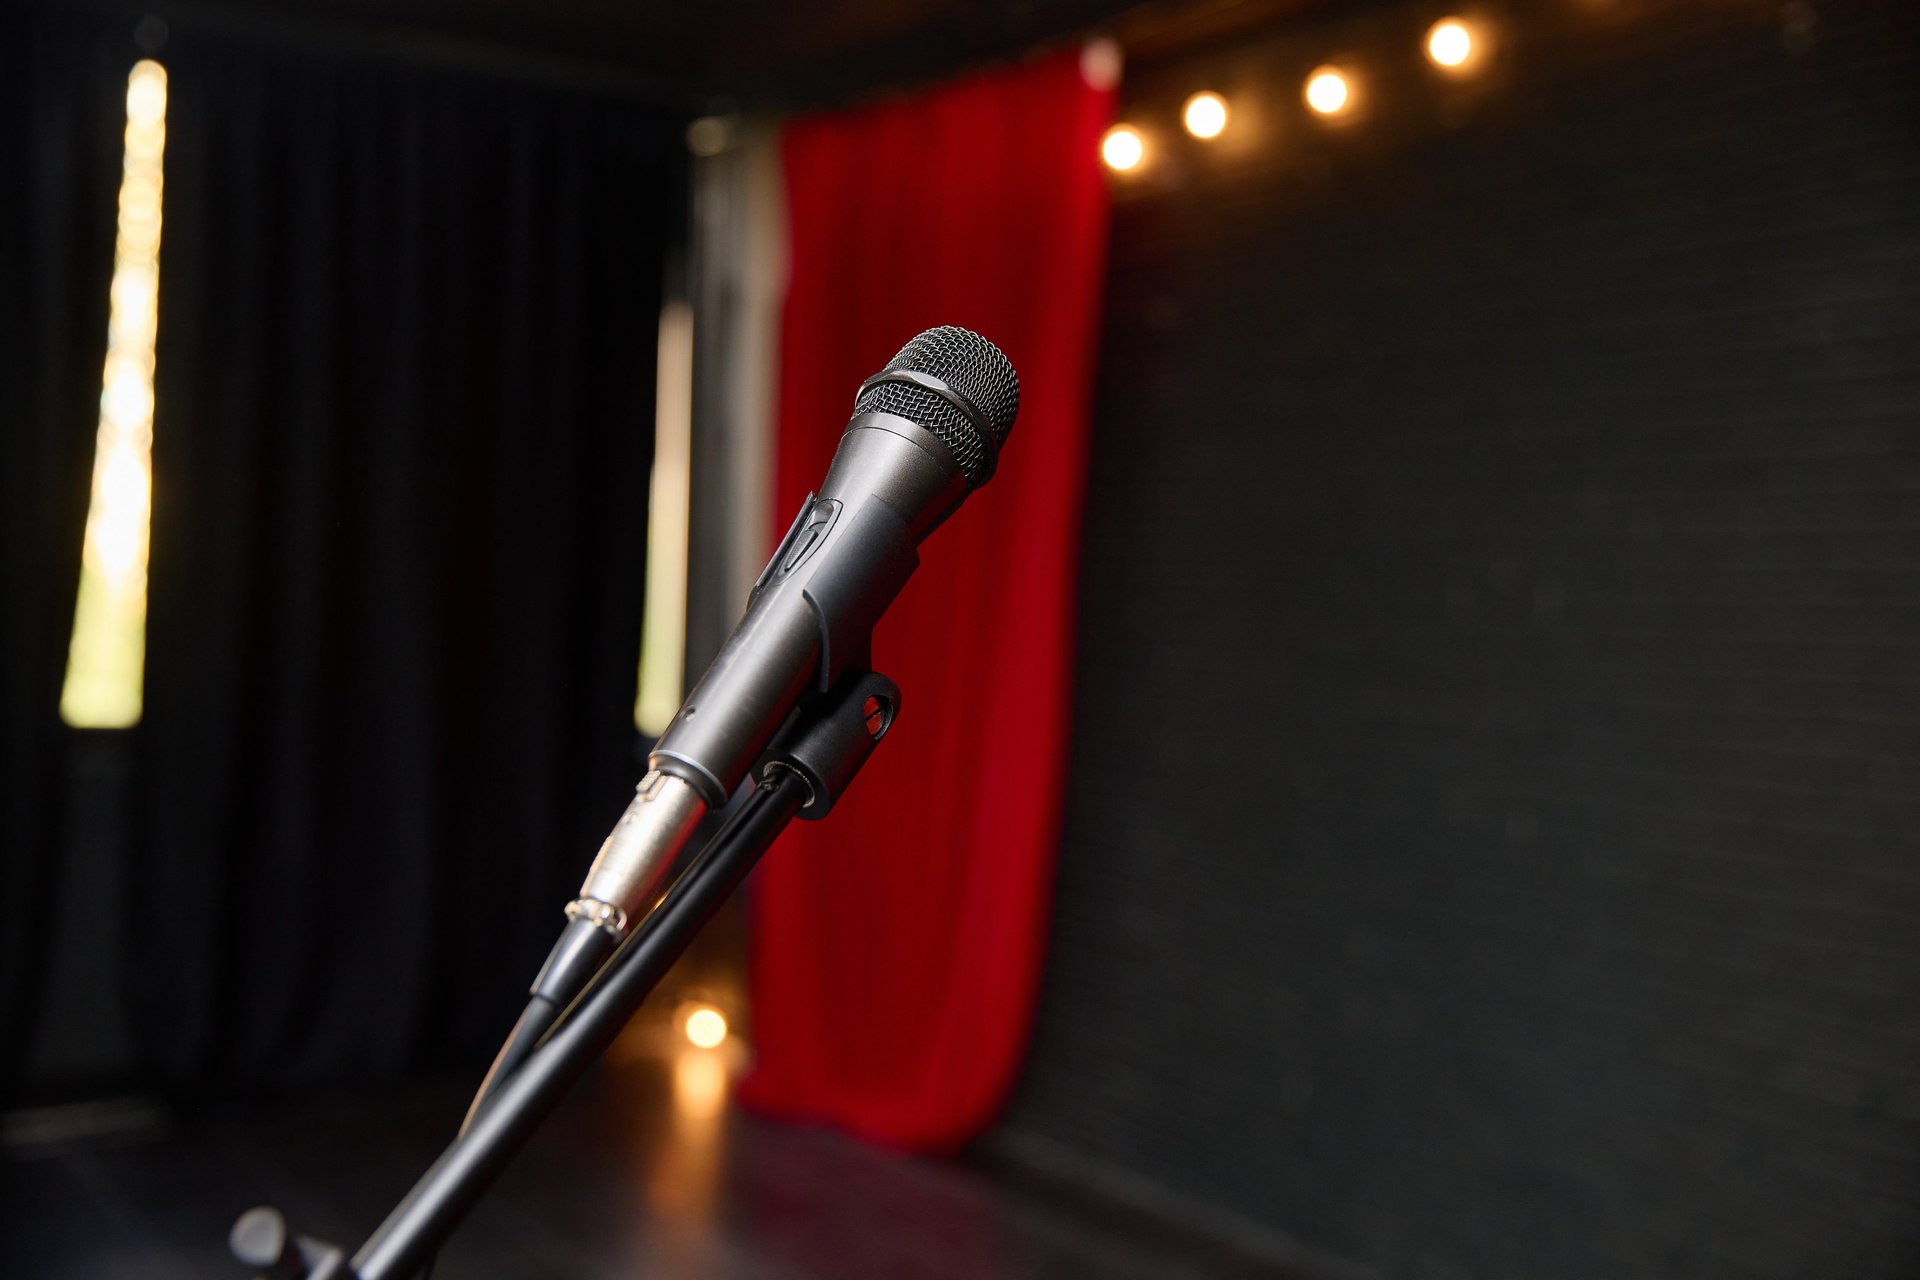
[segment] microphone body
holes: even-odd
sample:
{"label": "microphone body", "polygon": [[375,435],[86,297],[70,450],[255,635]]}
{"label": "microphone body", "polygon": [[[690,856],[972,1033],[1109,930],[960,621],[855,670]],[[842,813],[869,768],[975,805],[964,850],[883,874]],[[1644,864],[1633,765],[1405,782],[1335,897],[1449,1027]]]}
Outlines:
{"label": "microphone body", "polygon": [[1018,406],[1018,384],[1007,358],[982,337],[955,328],[929,330],[909,343],[884,370],[861,387],[852,417],[818,493],[811,494],[753,587],[745,615],[652,750],[647,776],[597,857],[567,915],[618,936],[650,898],[705,811],[723,806],[806,693],[828,691],[845,672],[868,665],[871,629],[918,565],[917,546],[990,476]]}
{"label": "microphone body", "polygon": [[966,495],[965,480],[927,429],[898,415],[868,412],[854,416],[818,494],[810,496],[757,581],[744,617],[657,742],[636,796],[604,844],[568,914],[620,933],[651,895],[705,812],[723,806],[797,703],[811,687],[824,692],[849,668],[867,662],[870,629],[917,566],[916,544],[952,512]]}
{"label": "microphone body", "polygon": [[657,743],[649,762],[653,769],[687,780],[710,806],[722,805],[798,700],[811,687],[825,693],[846,670],[867,664],[869,632],[918,564],[916,545],[954,510],[966,494],[964,479],[930,431],[898,415],[869,412],[853,417],[819,492],[810,496],[755,585],[746,615]]}

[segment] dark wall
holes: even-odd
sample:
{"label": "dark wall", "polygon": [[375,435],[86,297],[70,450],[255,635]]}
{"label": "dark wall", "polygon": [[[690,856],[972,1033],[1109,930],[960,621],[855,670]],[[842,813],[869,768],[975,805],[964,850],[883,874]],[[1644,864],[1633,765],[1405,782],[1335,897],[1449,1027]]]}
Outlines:
{"label": "dark wall", "polygon": [[[1155,165],[1118,191],[1085,551],[1074,765],[1049,982],[1027,1074],[1000,1139],[1065,1148],[1395,1276],[1912,1275],[1920,1264],[1920,239],[1920,58],[1897,5],[1513,6],[1496,59],[1470,87],[1441,87],[1416,52],[1431,11],[1409,5],[1130,71],[1128,115],[1157,126]],[[1302,75],[1331,54],[1364,70],[1367,117],[1342,130],[1314,126],[1295,105]],[[1244,104],[1242,145],[1210,152],[1170,136],[1180,97],[1204,86]]]}

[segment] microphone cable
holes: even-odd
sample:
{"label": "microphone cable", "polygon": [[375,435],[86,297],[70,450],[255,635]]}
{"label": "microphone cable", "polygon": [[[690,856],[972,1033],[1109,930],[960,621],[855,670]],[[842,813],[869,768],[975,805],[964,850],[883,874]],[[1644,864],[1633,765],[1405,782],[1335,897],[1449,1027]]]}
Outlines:
{"label": "microphone cable", "polygon": [[[686,914],[670,908],[674,890],[696,879],[708,879],[727,870],[719,864],[740,860],[729,856],[735,849],[765,847],[811,794],[800,778],[786,770],[774,770],[725,811],[718,828],[651,908],[616,946],[607,930],[591,925],[591,932],[607,940],[603,946],[581,930],[582,920],[571,919],[533,986],[533,994],[475,1093],[457,1134],[464,1136],[484,1109],[487,1101],[570,1017],[591,1005],[611,978],[666,916]],[[429,1257],[419,1274],[421,1280],[432,1280],[438,1254]]]}

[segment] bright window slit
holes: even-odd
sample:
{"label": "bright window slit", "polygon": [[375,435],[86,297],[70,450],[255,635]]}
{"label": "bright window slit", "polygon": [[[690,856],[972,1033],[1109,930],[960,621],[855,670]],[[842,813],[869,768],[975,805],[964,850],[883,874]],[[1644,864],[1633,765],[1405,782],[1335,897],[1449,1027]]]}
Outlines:
{"label": "bright window slit", "polygon": [[659,325],[656,406],[655,454],[651,475],[641,656],[635,712],[635,726],[644,735],[657,738],[678,710],[684,680],[689,528],[693,329],[690,304],[675,300],[663,307]]}
{"label": "bright window slit", "polygon": [[118,200],[118,224],[96,449],[74,625],[61,700],[61,715],[68,724],[84,728],[126,728],[138,723],[142,713],[151,496],[153,389],[167,92],[167,73],[159,63],[143,59],[130,71],[126,100],[123,171]]}

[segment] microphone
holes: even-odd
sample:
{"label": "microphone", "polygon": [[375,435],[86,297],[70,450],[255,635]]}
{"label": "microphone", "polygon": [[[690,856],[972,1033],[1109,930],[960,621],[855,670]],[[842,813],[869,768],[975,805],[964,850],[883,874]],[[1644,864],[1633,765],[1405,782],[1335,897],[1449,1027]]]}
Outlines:
{"label": "microphone", "polygon": [[992,476],[1019,407],[1019,382],[1010,361],[992,342],[966,329],[946,325],[920,333],[859,389],[851,418],[818,493],[810,494],[750,593],[746,614],[655,745],[634,799],[601,848],[567,916],[596,926],[602,941],[619,938],[653,894],[705,811],[723,806],[805,694],[830,690],[843,673],[868,666],[871,629],[918,565],[917,545]]}
{"label": "microphone", "polygon": [[[829,694],[843,675],[868,668],[871,629],[918,565],[917,545],[992,475],[1018,409],[1019,385],[1010,361],[992,342],[966,329],[944,326],[920,333],[859,389],[851,417],[819,492],[810,494],[750,593],[745,615],[656,744],[634,797],[603,843],[576,898],[566,906],[567,923],[530,989],[530,999],[477,1091],[460,1132],[466,1134],[504,1081],[530,1060],[565,1008],[583,993],[657,895],[674,861],[707,810],[721,808],[809,693]],[[807,795],[798,816],[823,817],[838,783],[809,766],[806,750],[782,744],[782,762]],[[869,695],[861,709],[866,731],[878,739],[895,712]],[[236,1225],[235,1252],[284,1254],[277,1236],[255,1251]]]}

